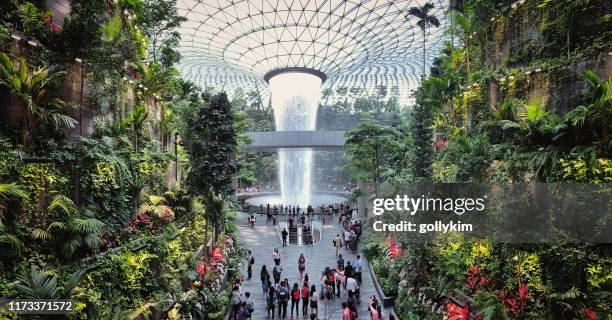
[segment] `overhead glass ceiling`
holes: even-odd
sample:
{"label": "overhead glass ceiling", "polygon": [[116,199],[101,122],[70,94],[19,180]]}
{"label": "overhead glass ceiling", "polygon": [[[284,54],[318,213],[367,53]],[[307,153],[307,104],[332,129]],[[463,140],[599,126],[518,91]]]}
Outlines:
{"label": "overhead glass ceiling", "polygon": [[[262,78],[268,71],[289,67],[305,67],[322,71],[328,76],[323,88],[325,104],[340,100],[374,96],[397,96],[404,105],[410,102],[410,91],[416,87],[421,72],[423,35],[413,18],[406,18],[404,14],[408,8],[425,4],[425,0],[379,0],[369,1],[307,0],[178,0],[179,13],[189,19],[180,27],[181,38],[180,49],[183,56],[180,68],[184,77],[203,87],[211,87],[231,93],[240,87],[244,92],[258,90],[265,98],[269,93],[268,85]],[[435,8],[432,12],[442,23],[441,28],[428,29],[426,60],[430,63],[441,48],[446,21],[443,16],[447,6],[446,0],[434,0]]]}

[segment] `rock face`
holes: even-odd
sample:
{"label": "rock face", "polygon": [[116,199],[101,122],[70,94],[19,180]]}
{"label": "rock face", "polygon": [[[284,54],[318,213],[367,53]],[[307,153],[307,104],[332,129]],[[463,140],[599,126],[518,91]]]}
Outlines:
{"label": "rock face", "polygon": [[487,66],[494,70],[518,71],[521,78],[514,96],[504,91],[497,79],[493,79],[487,87],[488,93],[487,103],[491,106],[497,105],[506,98],[524,99],[530,103],[536,102],[555,108],[562,115],[580,104],[587,85],[580,76],[586,70],[592,70],[601,77],[606,77],[612,74],[612,54],[595,52],[603,50],[596,45],[608,27],[601,18],[612,9],[612,2],[595,0],[590,2],[586,8],[581,7],[570,14],[565,16],[554,7],[562,4],[545,4],[535,1],[528,1],[523,4],[511,8],[508,14],[492,20],[487,36],[488,45],[482,54]]}

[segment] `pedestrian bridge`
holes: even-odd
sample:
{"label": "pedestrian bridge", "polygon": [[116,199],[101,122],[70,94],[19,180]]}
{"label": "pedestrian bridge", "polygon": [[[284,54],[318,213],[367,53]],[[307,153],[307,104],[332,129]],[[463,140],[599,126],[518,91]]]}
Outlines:
{"label": "pedestrian bridge", "polygon": [[283,149],[287,148],[296,149],[339,150],[343,148],[345,141],[345,131],[270,131],[266,132],[247,132],[245,134],[252,142],[244,147],[247,151],[274,151],[278,149]]}

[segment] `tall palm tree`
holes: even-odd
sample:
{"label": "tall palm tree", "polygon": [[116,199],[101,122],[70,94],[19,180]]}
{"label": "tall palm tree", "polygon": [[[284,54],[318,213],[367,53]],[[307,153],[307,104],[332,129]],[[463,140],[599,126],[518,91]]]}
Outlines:
{"label": "tall palm tree", "polygon": [[423,5],[419,7],[411,7],[405,15],[407,19],[410,17],[414,17],[418,19],[417,24],[421,29],[423,33],[423,66],[422,75],[425,79],[426,69],[426,43],[427,29],[430,27],[440,27],[440,21],[433,15],[429,13],[435,6],[430,2],[428,2]]}
{"label": "tall palm tree", "polygon": [[14,65],[8,54],[0,53],[0,84],[9,88],[14,95],[18,97],[23,106],[24,112],[21,125],[21,142],[25,147],[29,146],[32,136],[32,131],[36,129],[41,123],[49,123],[57,130],[68,128],[73,128],[78,122],[64,113],[65,102],[57,98],[52,96],[51,92],[60,82],[65,73],[64,71],[59,71],[55,66],[48,68],[41,67],[34,69],[30,67],[24,58],[21,58],[18,65]]}

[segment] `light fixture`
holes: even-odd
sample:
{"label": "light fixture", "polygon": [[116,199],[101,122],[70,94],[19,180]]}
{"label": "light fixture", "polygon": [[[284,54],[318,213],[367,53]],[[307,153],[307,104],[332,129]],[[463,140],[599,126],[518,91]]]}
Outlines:
{"label": "light fixture", "polygon": [[37,47],[38,47],[39,43],[33,40],[28,40],[27,42],[30,46]]}
{"label": "light fixture", "polygon": [[82,64],[82,62],[83,62],[81,58],[75,58],[75,62],[80,63],[78,64]]}
{"label": "light fixture", "polygon": [[527,71],[523,74],[528,75],[529,75],[533,72],[530,70]]}
{"label": "light fixture", "polygon": [[122,79],[123,81],[127,81],[128,79],[128,78],[124,76]]}
{"label": "light fixture", "polygon": [[15,39],[13,40],[21,41],[25,41],[26,39],[26,37],[17,33],[11,32],[11,38]]}
{"label": "light fixture", "polygon": [[127,81],[131,84],[135,83],[134,82],[134,81],[130,79],[130,80]]}
{"label": "light fixture", "polygon": [[537,74],[538,73],[542,71],[542,69],[540,68],[538,68],[534,70]]}

